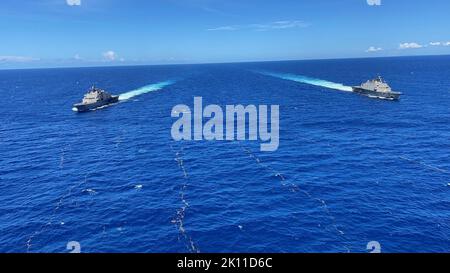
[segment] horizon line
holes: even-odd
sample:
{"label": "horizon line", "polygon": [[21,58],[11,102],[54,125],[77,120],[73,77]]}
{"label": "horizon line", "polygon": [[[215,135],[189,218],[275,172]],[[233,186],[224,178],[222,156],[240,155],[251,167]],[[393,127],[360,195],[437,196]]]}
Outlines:
{"label": "horizon line", "polygon": [[69,69],[92,68],[113,68],[128,67],[169,66],[196,65],[203,65],[226,64],[234,64],[257,63],[282,62],[307,61],[348,60],[369,59],[397,58],[424,57],[439,57],[450,56],[450,54],[427,54],[423,55],[412,55],[400,56],[396,55],[390,56],[350,57],[334,58],[319,58],[291,59],[269,60],[259,60],[235,61],[213,62],[181,63],[177,63],[169,64],[165,63],[157,64],[142,64],[108,65],[104,65],[82,66],[63,66],[26,68],[0,68],[0,71],[23,70],[39,70],[62,69]]}

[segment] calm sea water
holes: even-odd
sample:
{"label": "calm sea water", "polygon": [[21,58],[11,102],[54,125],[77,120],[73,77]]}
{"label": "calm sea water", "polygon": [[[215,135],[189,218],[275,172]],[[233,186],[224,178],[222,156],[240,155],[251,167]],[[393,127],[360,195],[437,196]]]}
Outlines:
{"label": "calm sea water", "polygon": [[[409,58],[309,61],[210,65],[163,66],[0,71],[0,207],[0,252],[68,252],[66,246],[69,241],[79,241],[82,252],[364,252],[369,241],[379,241],[383,252],[450,252],[450,57],[417,57]],[[172,107],[180,103],[193,106],[193,96],[202,96],[205,104],[280,104],[280,149],[272,153],[259,152],[259,142],[174,142],[170,135]],[[345,91],[349,86],[358,84],[379,74],[383,75],[393,88],[404,93],[400,102],[394,102],[367,98]],[[115,94],[123,94],[121,103],[85,114],[71,112],[72,104],[79,101],[86,90],[93,83]]]}

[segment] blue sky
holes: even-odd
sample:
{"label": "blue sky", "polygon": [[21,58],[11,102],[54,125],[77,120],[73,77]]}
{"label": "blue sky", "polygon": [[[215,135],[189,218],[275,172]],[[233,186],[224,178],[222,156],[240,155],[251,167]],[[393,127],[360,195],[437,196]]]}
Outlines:
{"label": "blue sky", "polygon": [[418,55],[441,54],[450,54],[450,1],[444,0],[201,0],[2,0],[0,6],[0,68],[154,64],[222,62],[308,59]]}

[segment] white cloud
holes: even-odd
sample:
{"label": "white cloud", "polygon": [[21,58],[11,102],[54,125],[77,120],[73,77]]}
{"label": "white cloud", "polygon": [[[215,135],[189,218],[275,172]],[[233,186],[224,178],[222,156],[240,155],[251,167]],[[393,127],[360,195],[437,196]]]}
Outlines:
{"label": "white cloud", "polygon": [[82,58],[79,54],[75,54],[73,58],[73,59],[78,60],[82,60]]}
{"label": "white cloud", "polygon": [[382,48],[378,47],[370,46],[372,47],[370,47],[365,51],[368,53],[378,52],[383,50]]}
{"label": "white cloud", "polygon": [[432,46],[450,46],[450,41],[448,42],[430,42],[429,44]]}
{"label": "white cloud", "polygon": [[399,49],[414,49],[423,48],[424,46],[420,44],[413,42],[409,43],[402,43],[399,45]]}
{"label": "white cloud", "polygon": [[224,27],[220,27],[208,29],[208,31],[229,31],[236,30],[236,27],[230,26],[222,26]]}
{"label": "white cloud", "polygon": [[281,21],[277,21],[269,23],[263,24],[236,25],[223,26],[219,27],[213,28],[208,29],[208,31],[228,31],[246,29],[257,31],[279,30],[283,29],[298,28],[304,28],[309,26],[309,24],[299,20],[285,20]]}
{"label": "white cloud", "polygon": [[302,21],[294,20],[296,21],[278,21],[267,24],[255,24],[250,26],[253,28],[259,31],[263,31],[275,29],[281,29],[298,28],[302,28],[310,26],[306,23]]}
{"label": "white cloud", "polygon": [[107,51],[102,54],[104,59],[107,61],[114,61],[116,60],[118,56],[117,55],[114,51],[110,50],[108,51]]}
{"label": "white cloud", "polygon": [[367,0],[367,4],[371,6],[381,6],[381,0]]}
{"label": "white cloud", "polygon": [[446,42],[430,42],[429,45],[432,46],[450,46],[450,41]]}
{"label": "white cloud", "polygon": [[80,6],[81,4],[81,0],[66,0],[67,5],[72,6]]}
{"label": "white cloud", "polygon": [[23,56],[0,56],[0,63],[4,62],[11,63],[18,63],[29,62],[38,61],[41,59],[31,57]]}

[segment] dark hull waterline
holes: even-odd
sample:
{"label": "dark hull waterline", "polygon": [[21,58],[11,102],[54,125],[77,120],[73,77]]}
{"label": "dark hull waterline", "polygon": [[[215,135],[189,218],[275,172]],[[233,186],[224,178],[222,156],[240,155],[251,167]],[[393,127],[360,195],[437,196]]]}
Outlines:
{"label": "dark hull waterline", "polygon": [[382,99],[393,100],[399,100],[401,93],[395,92],[381,92],[370,90],[365,89],[358,87],[353,87],[353,92],[369,97]]}
{"label": "dark hull waterline", "polygon": [[119,96],[114,96],[109,99],[110,100],[101,101],[96,103],[88,104],[76,104],[73,106],[73,110],[80,113],[85,112],[86,112],[97,109],[100,107],[101,107],[113,104],[118,102],[119,100]]}

